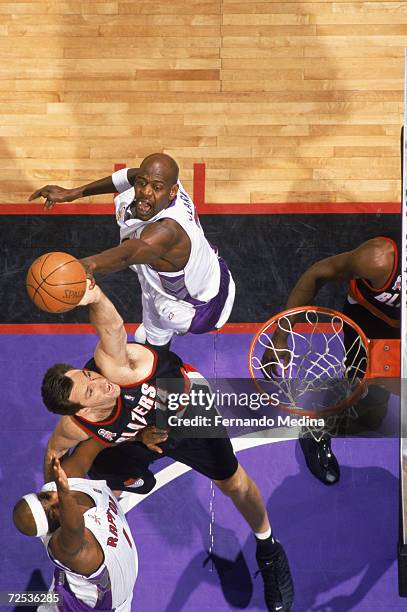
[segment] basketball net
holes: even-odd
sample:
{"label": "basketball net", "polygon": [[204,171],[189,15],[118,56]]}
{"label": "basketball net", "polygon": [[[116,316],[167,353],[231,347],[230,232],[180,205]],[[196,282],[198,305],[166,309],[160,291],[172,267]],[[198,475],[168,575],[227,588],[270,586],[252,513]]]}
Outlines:
{"label": "basketball net", "polygon": [[[315,306],[304,306],[283,311],[265,323],[253,339],[249,353],[249,368],[251,376],[258,390],[271,396],[277,393],[280,401],[278,408],[296,415],[323,418],[325,423],[324,428],[308,428],[315,439],[321,439],[325,432],[335,436],[340,422],[346,413],[347,418],[358,417],[352,407],[367,394],[369,378],[399,376],[397,352],[390,350],[395,341],[370,341],[358,325],[345,315],[334,310]],[[373,350],[376,356],[374,360],[370,359]],[[374,369],[370,362],[377,364]]]}

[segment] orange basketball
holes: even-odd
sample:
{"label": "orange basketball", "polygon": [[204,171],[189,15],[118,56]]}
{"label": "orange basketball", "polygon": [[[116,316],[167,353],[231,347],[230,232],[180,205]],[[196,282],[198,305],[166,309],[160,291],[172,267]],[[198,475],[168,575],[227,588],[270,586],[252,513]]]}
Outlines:
{"label": "orange basketball", "polygon": [[47,312],[58,313],[66,312],[74,308],[81,300],[86,290],[86,273],[79,261],[70,254],[61,252],[51,252],[43,255],[36,259],[29,268],[26,279],[26,286],[29,297],[38,308]]}

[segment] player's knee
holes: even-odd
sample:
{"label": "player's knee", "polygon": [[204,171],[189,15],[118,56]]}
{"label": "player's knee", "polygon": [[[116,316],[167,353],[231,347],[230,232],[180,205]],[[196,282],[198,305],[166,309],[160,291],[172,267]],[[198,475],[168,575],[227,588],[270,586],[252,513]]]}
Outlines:
{"label": "player's knee", "polygon": [[230,477],[224,480],[218,480],[214,482],[223,493],[228,496],[232,497],[237,494],[245,494],[249,487],[249,481],[247,476],[243,469],[239,466],[235,473]]}

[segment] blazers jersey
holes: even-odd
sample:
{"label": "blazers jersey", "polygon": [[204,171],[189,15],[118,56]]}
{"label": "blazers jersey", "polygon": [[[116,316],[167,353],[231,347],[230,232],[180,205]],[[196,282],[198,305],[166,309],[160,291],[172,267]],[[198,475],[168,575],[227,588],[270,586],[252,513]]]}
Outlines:
{"label": "blazers jersey", "polygon": [[[115,444],[134,439],[138,432],[150,425],[163,426],[163,422],[157,424],[157,410],[163,411],[166,420],[168,393],[174,393],[178,395],[189,391],[190,383],[187,373],[189,367],[184,365],[180,357],[171,351],[154,351],[150,349],[154,355],[154,360],[151,372],[145,379],[125,386],[121,386],[121,391],[114,408],[109,418],[98,422],[90,421],[76,414],[71,415],[72,420],[93,437],[106,444]],[[87,370],[99,371],[96,364],[92,358],[85,366]]]}

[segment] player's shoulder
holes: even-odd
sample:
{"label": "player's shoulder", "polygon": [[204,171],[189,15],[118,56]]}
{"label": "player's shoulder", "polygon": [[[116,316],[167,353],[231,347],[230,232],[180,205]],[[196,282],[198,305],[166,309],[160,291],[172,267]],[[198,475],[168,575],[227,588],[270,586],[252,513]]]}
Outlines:
{"label": "player's shoulder", "polygon": [[169,247],[178,241],[182,235],[183,229],[176,217],[165,216],[146,226],[141,233],[140,237],[144,240],[159,240],[161,244],[163,244]]}
{"label": "player's shoulder", "polygon": [[384,257],[389,254],[393,254],[394,250],[394,240],[388,236],[382,235],[384,236],[376,236],[369,239],[362,243],[353,251],[354,253],[372,257],[375,259]]}
{"label": "player's shoulder", "polygon": [[67,438],[74,440],[80,441],[88,439],[89,435],[75,422],[72,415],[63,415],[60,419],[54,431],[55,435],[61,435]]}
{"label": "player's shoulder", "polygon": [[355,276],[359,277],[368,278],[368,279],[381,273],[386,274],[390,274],[393,267],[394,259],[394,244],[391,240],[384,236],[376,236],[360,244],[357,248],[350,252],[350,254],[355,271]]}

